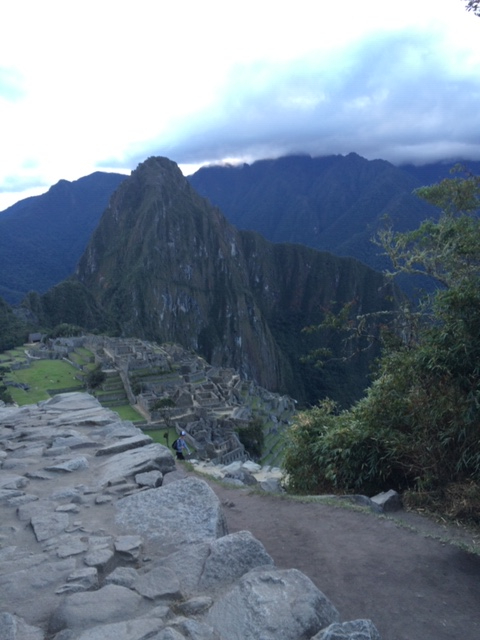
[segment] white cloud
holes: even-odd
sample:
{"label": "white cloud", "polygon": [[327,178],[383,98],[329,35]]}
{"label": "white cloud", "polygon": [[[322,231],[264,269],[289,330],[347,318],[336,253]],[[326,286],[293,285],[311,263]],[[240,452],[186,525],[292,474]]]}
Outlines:
{"label": "white cloud", "polygon": [[453,0],[408,0],[392,5],[382,0],[345,0],[341,3],[320,3],[316,0],[300,0],[288,5],[268,0],[233,4],[218,0],[186,0],[181,3],[114,0],[71,2],[60,0],[24,0],[4,8],[4,29],[0,43],[0,140],[0,210],[24,196],[22,191],[12,192],[12,185],[50,185],[62,178],[75,179],[102,167],[127,172],[152,153],[166,155],[182,165],[234,158],[252,159],[292,152],[319,154],[355,152],[394,160],[437,159],[437,154],[465,152],[478,159],[480,142],[469,133],[479,131],[478,112],[480,85],[480,19],[466,12],[462,2]]}

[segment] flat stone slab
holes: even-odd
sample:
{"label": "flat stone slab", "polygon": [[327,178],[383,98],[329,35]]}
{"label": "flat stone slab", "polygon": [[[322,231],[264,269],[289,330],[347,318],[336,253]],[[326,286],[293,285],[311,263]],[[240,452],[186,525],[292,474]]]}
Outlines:
{"label": "flat stone slab", "polygon": [[148,490],[123,498],[116,503],[116,523],[127,532],[134,531],[146,539],[176,546],[186,543],[195,543],[213,540],[227,534],[226,522],[218,499],[214,492],[204,481],[197,478],[186,478],[158,488]]}

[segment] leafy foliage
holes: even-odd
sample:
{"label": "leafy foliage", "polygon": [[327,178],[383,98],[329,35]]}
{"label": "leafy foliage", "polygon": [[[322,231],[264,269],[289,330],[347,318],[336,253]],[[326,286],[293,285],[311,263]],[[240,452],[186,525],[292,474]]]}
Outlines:
{"label": "leafy foliage", "polygon": [[443,207],[443,213],[437,222],[427,220],[415,231],[397,234],[389,230],[383,234],[382,242],[397,272],[427,273],[438,281],[439,287],[434,294],[426,297],[419,310],[402,316],[402,333],[384,331],[384,349],[374,381],[363,398],[347,411],[336,413],[333,406],[324,404],[300,415],[290,433],[285,460],[291,488],[298,491],[372,491],[411,488],[446,493],[448,486],[480,482],[480,220],[477,214],[480,194],[480,179],[470,176],[463,179],[454,178],[420,191],[422,197]]}
{"label": "leafy foliage", "polygon": [[469,0],[467,1],[467,5],[466,7],[467,11],[471,11],[476,15],[480,17],[480,0]]}
{"label": "leafy foliage", "polygon": [[10,349],[25,342],[28,334],[28,329],[22,320],[17,317],[10,306],[0,297],[0,352]]}
{"label": "leafy foliage", "polygon": [[264,434],[262,422],[259,418],[255,418],[247,425],[239,428],[237,432],[239,437],[240,442],[244,445],[246,450],[253,459],[258,459],[261,457],[264,445]]}
{"label": "leafy foliage", "polygon": [[88,373],[86,377],[86,384],[89,389],[95,389],[101,386],[106,379],[106,375],[104,371],[102,371],[101,365],[98,365]]}

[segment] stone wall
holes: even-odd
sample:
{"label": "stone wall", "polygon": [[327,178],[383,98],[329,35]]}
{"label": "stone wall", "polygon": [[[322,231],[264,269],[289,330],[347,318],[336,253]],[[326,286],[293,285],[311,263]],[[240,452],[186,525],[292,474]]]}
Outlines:
{"label": "stone wall", "polygon": [[0,638],[7,640],[251,640],[319,640],[347,639],[380,640],[374,625],[368,620],[340,622],[336,607],[304,574],[294,569],[278,569],[262,544],[247,531],[229,534],[222,508],[212,489],[199,477],[179,478],[171,452],[100,404],[91,395],[71,392],[25,408],[0,407]]}

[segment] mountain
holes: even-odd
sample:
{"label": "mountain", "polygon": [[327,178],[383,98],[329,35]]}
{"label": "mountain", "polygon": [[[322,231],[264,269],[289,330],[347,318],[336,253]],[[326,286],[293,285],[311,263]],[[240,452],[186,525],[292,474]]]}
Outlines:
{"label": "mountain", "polygon": [[[359,397],[364,390],[373,353],[362,353],[349,362],[335,360],[322,371],[300,361],[314,347],[329,347],[334,355],[339,355],[340,345],[336,334],[312,335],[300,333],[304,326],[319,323],[332,301],[339,305],[357,299],[361,312],[392,309],[394,292],[381,274],[352,259],[340,258],[299,245],[270,243],[255,232],[238,230],[225,219],[220,210],[198,195],[173,162],[164,158],[148,158],[117,189],[79,262],[74,278],[47,292],[49,309],[64,309],[69,322],[81,324],[87,320],[77,321],[71,300],[81,295],[68,293],[70,287],[84,287],[93,323],[100,317],[116,318],[119,334],[161,342],[176,342],[204,356],[211,364],[235,369],[268,389],[290,394],[303,404],[314,402],[322,395],[334,396],[344,406]],[[35,297],[36,312],[46,319],[45,296]],[[64,321],[62,314],[56,314],[55,322]]]}
{"label": "mountain", "polygon": [[73,273],[77,263],[113,192],[127,176],[113,173],[97,172],[72,182],[61,180],[44,195],[24,199],[0,213],[0,296],[12,304],[18,303],[29,290],[44,292]]}
{"label": "mountain", "polygon": [[[340,255],[354,257],[380,271],[389,265],[370,240],[385,214],[390,215],[397,229],[414,228],[424,219],[438,213],[411,194],[413,189],[448,177],[451,164],[439,163],[418,167],[412,166],[396,167],[382,160],[369,161],[353,153],[346,156],[339,155],[316,158],[297,156],[255,162],[251,165],[203,168],[188,178],[194,188],[220,208],[229,221],[239,228],[258,231],[271,241],[300,243]],[[113,192],[124,179],[124,175],[98,172],[73,182],[62,180],[43,195],[22,200],[0,214],[0,295],[12,304],[18,303],[29,290],[43,292],[72,274]],[[480,162],[472,162],[466,168],[480,175]]]}
{"label": "mountain", "polygon": [[[450,165],[440,163],[418,167],[413,166],[397,167],[384,160],[367,160],[354,153],[344,156],[339,155],[314,158],[307,156],[291,156],[236,166],[209,166],[200,169],[188,179],[197,191],[219,208],[237,228],[257,231],[272,242],[295,242],[343,256],[352,256],[381,271],[388,265],[371,239],[387,215],[397,231],[416,228],[423,219],[438,216],[437,210],[424,202],[411,192],[418,187],[436,182],[449,176]],[[469,167],[473,172],[480,173],[480,162],[473,162]]]}

